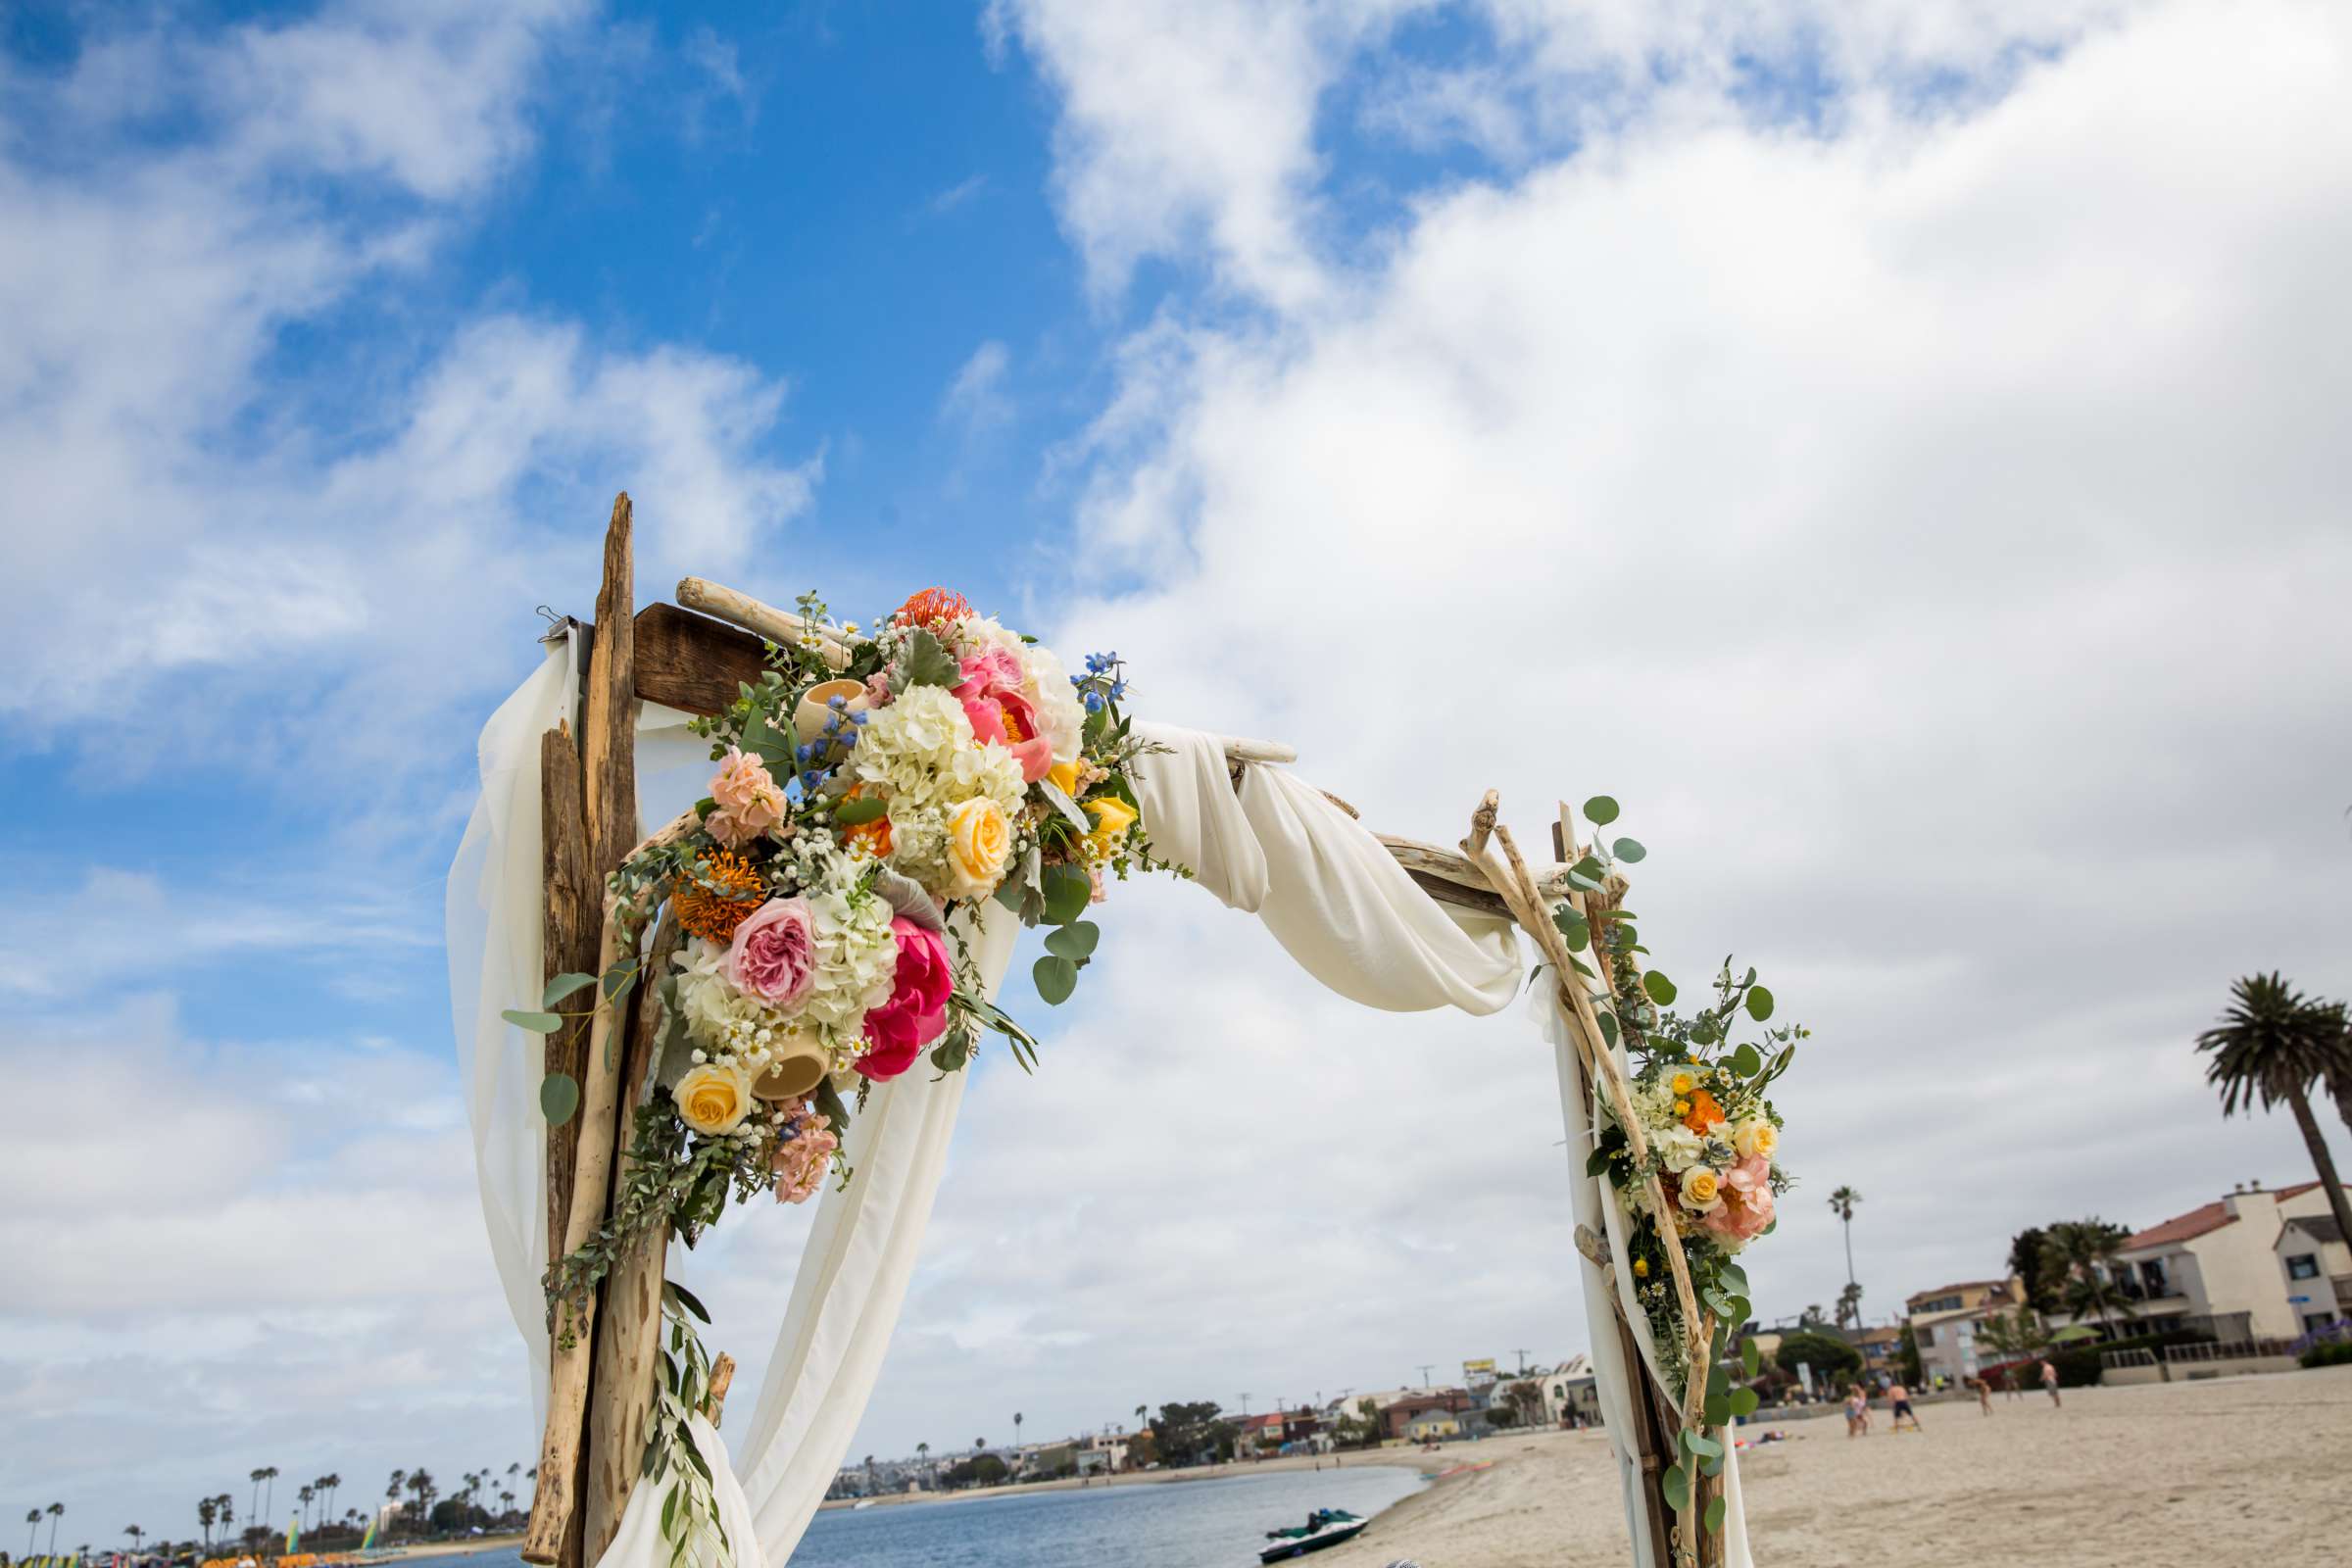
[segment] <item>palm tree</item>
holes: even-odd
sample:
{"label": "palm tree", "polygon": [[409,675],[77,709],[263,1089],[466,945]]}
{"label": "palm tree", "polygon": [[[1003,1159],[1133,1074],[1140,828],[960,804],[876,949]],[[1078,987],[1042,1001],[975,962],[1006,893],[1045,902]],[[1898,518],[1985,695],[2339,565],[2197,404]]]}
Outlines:
{"label": "palm tree", "polygon": [[248,1473],[252,1489],[249,1497],[249,1516],[258,1513],[260,1502],[260,1489],[267,1472],[264,1468],[257,1467]]}
{"label": "palm tree", "polygon": [[2067,1278],[2062,1297],[2068,1310],[2079,1318],[2096,1314],[2104,1327],[2111,1325],[2112,1315],[2133,1316],[2130,1300],[2117,1295],[2114,1277],[2116,1258],[2130,1233],[2122,1226],[2093,1217],[2088,1220],[2056,1222],[2047,1228],[2047,1245],[2061,1274]]}
{"label": "palm tree", "polygon": [[133,1552],[137,1552],[145,1533],[140,1526],[133,1524],[123,1528],[123,1533],[131,1540]]}
{"label": "palm tree", "polygon": [[394,1505],[392,1513],[386,1522],[386,1535],[388,1540],[399,1514],[398,1503],[405,1485],[407,1473],[404,1469],[396,1468],[391,1471],[385,1496],[387,1503]]}
{"label": "palm tree", "polygon": [[217,1519],[221,1529],[223,1539],[227,1541],[229,1528],[235,1524],[232,1495],[228,1494],[220,1494],[214,1498]]}
{"label": "palm tree", "polygon": [[1863,1293],[1858,1284],[1849,1282],[1841,1291],[1838,1301],[1836,1322],[1840,1328],[1850,1323],[1857,1331],[1862,1326],[1860,1304]]}
{"label": "palm tree", "polygon": [[432,1500],[437,1494],[435,1482],[428,1471],[420,1467],[409,1473],[406,1484],[409,1490],[416,1494],[417,1510],[421,1523],[429,1529],[431,1521],[430,1513]]}
{"label": "palm tree", "polygon": [[2050,1338],[2031,1306],[2021,1304],[2010,1313],[1994,1312],[1987,1314],[1975,1331],[1976,1341],[2002,1360],[2014,1360],[2035,1355],[2047,1347]]}
{"label": "palm tree", "polygon": [[[199,1500],[197,1514],[207,1551],[211,1549],[212,1532],[217,1517],[216,1500],[209,1496]],[[36,1509],[31,1517],[37,1520],[39,1514]]]}
{"label": "palm tree", "polygon": [[[1015,1448],[1018,1449],[1020,1441],[1019,1432],[1024,1418],[1021,1412],[1016,1411],[1012,1418],[1016,1430]],[[2348,1231],[2346,1235],[2352,1235],[2352,1231]]]}
{"label": "palm tree", "polygon": [[26,1554],[28,1558],[32,1553],[34,1544],[37,1539],[38,1526],[42,1515],[41,1508],[35,1507],[27,1512],[28,1536]]}
{"label": "palm tree", "polygon": [[50,1522],[49,1555],[55,1556],[56,1536],[58,1524],[65,1510],[63,1503],[59,1501],[53,1501],[46,1509]]}
{"label": "palm tree", "polygon": [[1134,1412],[1139,1432],[1148,1422],[1148,1405],[1139,1403]]}
{"label": "palm tree", "polygon": [[1828,1203],[1839,1218],[1844,1228],[1845,1249],[1848,1263],[1849,1285],[1855,1283],[1855,1273],[1851,1244],[1851,1223],[1855,1209],[1862,1200],[1862,1195],[1852,1187],[1841,1185],[1829,1196]]}
{"label": "palm tree", "polygon": [[2197,1050],[2210,1054],[2207,1081],[2222,1088],[2226,1118],[2259,1101],[2266,1110],[2283,1100],[2289,1105],[2342,1234],[2352,1238],[2352,1209],[2309,1102],[2310,1085],[2332,1072],[2343,1073],[2344,1024],[2340,1007],[2308,1000],[2276,973],[2239,978],[2231,988],[2232,1004],[2217,1026],[2197,1036]]}
{"label": "palm tree", "polygon": [[927,1457],[930,1447],[928,1442],[924,1441],[916,1444],[916,1452],[927,1470]]}
{"label": "palm tree", "polygon": [[299,1490],[297,1496],[302,1508],[302,1517],[305,1528],[309,1527],[311,1505],[318,1495],[318,1490],[315,1485],[306,1485]]}

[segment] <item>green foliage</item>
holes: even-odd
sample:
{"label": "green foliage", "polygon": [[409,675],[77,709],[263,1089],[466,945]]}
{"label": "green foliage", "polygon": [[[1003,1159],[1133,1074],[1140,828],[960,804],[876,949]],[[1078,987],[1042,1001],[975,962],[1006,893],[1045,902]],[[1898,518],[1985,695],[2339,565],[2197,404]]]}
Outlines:
{"label": "green foliage", "polygon": [[1050,1004],[1057,1005],[1066,1001],[1074,991],[1078,975],[1078,964],[1068,958],[1048,955],[1039,958],[1033,968],[1033,978],[1039,997]]}
{"label": "green foliage", "polygon": [[580,1088],[578,1082],[568,1074],[555,1073],[543,1078],[539,1096],[542,1112],[550,1126],[561,1126],[568,1122],[576,1111],[580,1101]]}
{"label": "green foliage", "polygon": [[1619,806],[1615,800],[1606,796],[1596,796],[1585,802],[1582,808],[1587,819],[1596,826],[1605,826],[1615,821],[1619,815]]}
{"label": "green foliage", "polygon": [[2303,1368],[2316,1368],[2328,1366],[2352,1364],[2352,1341],[2338,1340],[2315,1343],[2306,1348],[2297,1359]]}
{"label": "green foliage", "polygon": [[562,1015],[547,1011],[513,1009],[502,1009],[501,1017],[511,1023],[535,1033],[552,1034],[562,1029],[564,1021]]}
{"label": "green foliage", "polygon": [[1785,1336],[1774,1357],[1783,1367],[1792,1369],[1800,1365],[1811,1365],[1817,1381],[1858,1373],[1863,1367],[1863,1357],[1855,1348],[1829,1335],[1800,1330]]}
{"label": "green foliage", "polygon": [[960,680],[958,663],[928,630],[917,628],[907,638],[906,649],[898,668],[898,677],[908,686],[952,687]]}

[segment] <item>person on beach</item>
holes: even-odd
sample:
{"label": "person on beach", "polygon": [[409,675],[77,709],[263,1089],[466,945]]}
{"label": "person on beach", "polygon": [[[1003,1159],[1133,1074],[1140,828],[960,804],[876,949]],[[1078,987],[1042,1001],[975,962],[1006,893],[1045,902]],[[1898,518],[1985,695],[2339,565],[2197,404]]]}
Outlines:
{"label": "person on beach", "polygon": [[1889,1387],[1886,1393],[1891,1404],[1892,1416],[1890,1423],[1890,1434],[1899,1433],[1903,1420],[1908,1417],[1915,1433],[1923,1430],[1911,1405],[1907,1388],[1898,1383]]}
{"label": "person on beach", "polygon": [[2051,1396],[2054,1407],[2062,1407],[2063,1403],[2059,1389],[2059,1375],[2053,1364],[2045,1358],[2039,1362],[2039,1375],[2043,1388]]}
{"label": "person on beach", "polygon": [[1991,1414],[1990,1389],[1988,1380],[1980,1374],[1969,1380],[1970,1385],[1978,1395],[1982,1413],[1987,1417]]}
{"label": "person on beach", "polygon": [[1849,1387],[1845,1402],[1845,1411],[1850,1439],[1867,1433],[1869,1424],[1868,1396],[1863,1385],[1857,1383]]}

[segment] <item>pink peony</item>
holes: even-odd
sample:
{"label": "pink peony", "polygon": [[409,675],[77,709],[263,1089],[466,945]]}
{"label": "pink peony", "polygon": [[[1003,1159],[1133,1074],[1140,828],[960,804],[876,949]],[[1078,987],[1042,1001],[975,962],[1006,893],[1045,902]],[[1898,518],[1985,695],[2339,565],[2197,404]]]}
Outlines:
{"label": "pink peony", "polygon": [[800,1001],[809,989],[816,961],[812,912],[806,898],[770,899],[739,926],[732,937],[726,976],[741,992],[783,1006]]}
{"label": "pink peony", "polygon": [[1726,1175],[1726,1186],[1744,1198],[1761,1193],[1768,1204],[1770,1198],[1769,1182],[1770,1162],[1763,1154],[1753,1154],[1745,1157],[1737,1162]]}
{"label": "pink peony", "polygon": [[736,848],[764,832],[785,816],[786,800],[761,760],[731,746],[710,785],[710,795],[717,808],[704,823],[707,830],[728,848]]}
{"label": "pink peony", "polygon": [[1025,782],[1033,783],[1045,777],[1054,764],[1052,742],[1023,688],[1026,677],[1017,657],[1008,650],[993,646],[964,659],[959,667],[963,678],[951,692],[960,700],[978,740],[1004,745],[1021,763]]}
{"label": "pink peony", "polygon": [[894,917],[891,927],[898,946],[894,993],[888,1001],[867,1012],[863,1023],[872,1048],[855,1063],[867,1079],[893,1079],[912,1065],[920,1051],[945,1033],[947,1001],[953,989],[953,971],[944,937],[903,916]]}
{"label": "pink peony", "polygon": [[877,709],[888,705],[892,697],[891,690],[885,673],[877,672],[867,678],[865,685],[868,709]]}
{"label": "pink peony", "polygon": [[1769,1163],[1760,1156],[1750,1156],[1734,1167],[1726,1176],[1725,1202],[1704,1220],[1705,1228],[1735,1250],[1757,1237],[1773,1221],[1774,1200],[1769,1182]]}

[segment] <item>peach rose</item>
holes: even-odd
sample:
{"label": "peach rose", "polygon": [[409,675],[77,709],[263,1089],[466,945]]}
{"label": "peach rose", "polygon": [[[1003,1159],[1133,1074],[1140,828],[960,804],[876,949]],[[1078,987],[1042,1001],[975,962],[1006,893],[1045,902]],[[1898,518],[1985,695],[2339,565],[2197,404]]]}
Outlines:
{"label": "peach rose", "polygon": [[709,1137],[731,1133],[743,1122],[753,1101],[749,1077],[739,1065],[709,1062],[689,1068],[671,1091],[681,1118],[692,1129]]}
{"label": "peach rose", "polygon": [[954,881],[951,897],[977,897],[992,892],[1002,881],[1011,846],[1011,832],[1005,811],[993,798],[979,797],[959,804],[949,812],[948,824],[950,832],[949,858]]}

